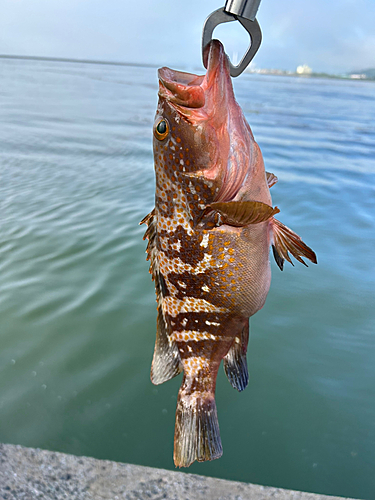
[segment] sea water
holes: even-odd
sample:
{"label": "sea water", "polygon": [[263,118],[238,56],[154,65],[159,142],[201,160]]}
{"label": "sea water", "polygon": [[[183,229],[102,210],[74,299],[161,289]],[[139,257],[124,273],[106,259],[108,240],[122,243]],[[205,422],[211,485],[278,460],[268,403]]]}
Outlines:
{"label": "sea water", "polygon": [[[137,224],[153,208],[154,182],[152,151],[152,128],[157,100],[156,68],[29,60],[0,59],[0,441],[174,470],[172,455],[176,398],[181,377],[155,388],[149,378],[155,335],[156,302],[145,256],[144,229]],[[236,95],[264,155],[267,170],[277,175],[280,181],[272,189],[273,203],[281,209],[278,219],[298,233],[317,254],[318,266],[286,265],[282,273],[272,259],[272,284],[265,307],[252,318],[248,357],[250,384],[242,394],[233,390],[220,369],[216,395],[224,455],[219,461],[191,465],[189,472],[280,487],[368,499],[375,499],[375,258],[375,82],[283,77],[245,74],[234,81]]]}

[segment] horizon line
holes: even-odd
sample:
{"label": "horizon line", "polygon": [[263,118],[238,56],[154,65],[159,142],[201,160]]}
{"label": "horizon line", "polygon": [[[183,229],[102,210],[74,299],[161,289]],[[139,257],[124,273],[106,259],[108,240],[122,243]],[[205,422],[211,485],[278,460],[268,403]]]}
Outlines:
{"label": "horizon line", "polygon": [[107,65],[126,66],[145,67],[156,68],[160,66],[159,64],[130,62],[112,61],[85,59],[65,58],[61,57],[41,56],[20,55],[0,54],[0,59],[10,59],[33,60],[49,61],[75,63],[98,64]]}
{"label": "horizon line", "polygon": [[[22,55],[0,54],[0,59],[32,60],[41,61],[61,62],[70,63],[96,64],[101,65],[107,65],[144,68],[158,68],[164,65],[149,63],[143,63],[119,61],[112,61],[89,59],[80,59],[59,57],[45,56]],[[360,71],[352,71],[345,73],[334,74],[318,71],[317,72],[313,71],[312,76],[342,77],[343,75],[348,76],[354,73],[359,73]],[[247,74],[262,74],[257,72],[262,69],[267,71],[281,71],[284,73],[288,73],[295,74],[295,71],[291,71],[278,69],[264,68],[258,68],[258,70],[246,71]],[[195,70],[199,69],[195,65],[191,66],[177,65],[184,69],[194,67]],[[361,71],[368,71],[374,68],[369,68]],[[368,78],[368,77],[363,80],[373,80],[373,78]]]}

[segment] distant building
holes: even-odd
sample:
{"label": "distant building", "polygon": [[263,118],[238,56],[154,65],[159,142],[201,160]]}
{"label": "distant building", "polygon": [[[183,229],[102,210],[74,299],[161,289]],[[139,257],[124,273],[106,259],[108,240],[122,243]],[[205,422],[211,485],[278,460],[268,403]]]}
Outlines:
{"label": "distant building", "polygon": [[296,70],[296,73],[300,75],[308,75],[312,74],[312,70],[309,66],[305,64],[306,65],[299,65]]}
{"label": "distant building", "polygon": [[352,79],[366,79],[366,74],[351,74],[350,77]]}

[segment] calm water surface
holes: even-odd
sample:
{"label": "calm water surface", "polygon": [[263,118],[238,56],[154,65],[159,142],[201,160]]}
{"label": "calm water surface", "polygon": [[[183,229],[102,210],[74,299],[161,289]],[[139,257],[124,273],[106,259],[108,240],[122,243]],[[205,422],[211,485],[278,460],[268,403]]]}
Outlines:
{"label": "calm water surface", "polygon": [[[174,469],[172,458],[175,406],[180,377],[156,388],[148,379],[155,335],[156,306],[139,220],[153,208],[154,177],[151,144],[157,90],[156,69],[41,61],[0,60],[0,441],[170,469]],[[375,83],[245,75],[235,81],[236,94],[264,154],[267,169],[279,176],[279,183],[272,188],[273,202],[281,208],[280,219],[302,236],[318,255],[319,266],[287,266],[282,273],[272,261],[273,279],[266,305],[252,320],[249,351],[250,385],[241,395],[230,387],[221,369],[216,393],[224,453],[220,460],[191,466],[189,472],[294,489],[369,499],[375,499],[375,303],[374,298],[375,196]]]}

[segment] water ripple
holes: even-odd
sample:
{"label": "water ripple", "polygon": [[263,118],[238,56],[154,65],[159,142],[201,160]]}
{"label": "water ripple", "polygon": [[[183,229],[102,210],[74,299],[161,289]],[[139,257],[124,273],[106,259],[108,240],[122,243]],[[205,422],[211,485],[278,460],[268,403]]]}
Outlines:
{"label": "water ripple", "polygon": [[[1,175],[0,192],[0,440],[171,469],[171,443],[178,379],[156,389],[149,382],[149,372],[155,333],[155,297],[145,258],[144,228],[137,224],[153,208],[152,126],[157,96],[156,72],[152,69],[42,61],[0,60],[2,74],[0,148]],[[191,471],[221,477],[372,499],[375,406],[374,377],[373,307],[375,210],[374,195],[375,124],[374,119],[375,85],[367,83],[245,75],[235,81],[236,94],[264,154],[266,168],[280,178],[272,192],[273,199],[280,209],[280,220],[300,234],[318,253],[319,266],[286,268],[282,274],[273,264],[273,283],[264,309],[252,319],[252,336],[249,351],[252,379],[247,394],[235,395],[220,373],[217,390],[221,429],[225,448],[224,458],[213,463],[193,465]],[[348,478],[349,486],[342,490],[342,477]]]}

